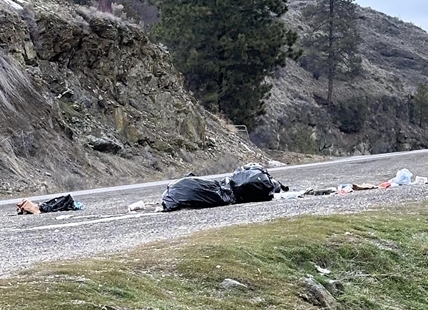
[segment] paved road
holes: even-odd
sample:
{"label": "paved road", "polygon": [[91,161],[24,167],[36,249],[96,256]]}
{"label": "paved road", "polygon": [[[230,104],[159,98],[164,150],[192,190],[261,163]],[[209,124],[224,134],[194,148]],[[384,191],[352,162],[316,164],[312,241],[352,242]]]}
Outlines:
{"label": "paved road", "polygon": [[[230,225],[264,221],[280,217],[291,216],[302,214],[328,214],[338,212],[356,212],[383,205],[400,204],[404,207],[407,202],[428,200],[428,185],[403,186],[386,190],[376,190],[324,197],[311,197],[295,200],[277,200],[269,202],[238,205],[199,210],[185,210],[168,213],[157,213],[152,209],[138,213],[128,213],[126,205],[139,200],[147,202],[159,201],[160,196],[169,181],[158,182],[76,192],[72,193],[74,198],[84,203],[86,210],[73,212],[51,213],[39,215],[14,216],[16,199],[0,201],[0,276],[7,276],[12,272],[37,262],[97,255],[130,248],[145,242],[181,237],[200,230]],[[335,186],[342,183],[359,183],[368,182],[376,184],[392,178],[398,169],[407,168],[415,175],[428,176],[427,156],[428,150],[420,151],[345,158],[337,161],[270,169],[271,174],[293,190],[297,190]],[[53,196],[32,197],[33,201],[45,201]],[[222,174],[206,178],[222,178]]]}

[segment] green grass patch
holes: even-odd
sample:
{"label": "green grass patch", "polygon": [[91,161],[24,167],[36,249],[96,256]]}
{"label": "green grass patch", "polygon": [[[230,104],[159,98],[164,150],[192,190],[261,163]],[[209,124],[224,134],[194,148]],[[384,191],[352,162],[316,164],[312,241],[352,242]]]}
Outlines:
{"label": "green grass patch", "polygon": [[[319,309],[302,298],[304,291],[300,278],[312,275],[320,284],[325,284],[331,279],[340,281],[344,286],[344,291],[334,294],[340,309],[428,309],[428,213],[423,205],[350,215],[312,216],[276,220],[268,223],[239,226],[203,232],[188,238],[146,245],[133,252],[94,259],[41,264],[12,278],[0,280],[0,309],[134,309]],[[226,278],[232,278],[244,284],[249,288],[225,290],[220,284]],[[331,270],[331,274],[321,275],[314,265]]]}

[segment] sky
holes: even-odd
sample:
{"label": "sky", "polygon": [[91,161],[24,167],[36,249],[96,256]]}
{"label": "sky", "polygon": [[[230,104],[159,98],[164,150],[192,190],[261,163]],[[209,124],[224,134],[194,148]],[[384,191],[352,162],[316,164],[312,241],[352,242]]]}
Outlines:
{"label": "sky", "polygon": [[391,16],[396,17],[406,22],[411,22],[417,26],[422,28],[428,32],[428,0],[355,0],[356,3],[363,7],[370,7],[375,10],[379,11]]}

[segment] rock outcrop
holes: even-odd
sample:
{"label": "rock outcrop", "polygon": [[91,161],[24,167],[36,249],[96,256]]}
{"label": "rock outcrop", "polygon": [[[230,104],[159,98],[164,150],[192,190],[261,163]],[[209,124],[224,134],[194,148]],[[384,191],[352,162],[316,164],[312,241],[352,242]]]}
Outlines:
{"label": "rock outcrop", "polygon": [[199,173],[229,172],[242,162],[267,159],[249,142],[227,129],[224,122],[203,110],[185,86],[183,77],[172,65],[168,53],[150,42],[139,26],[123,21],[115,16],[59,0],[37,0],[32,3],[21,0],[0,0],[0,121],[0,195],[15,193],[50,192],[57,190],[70,190],[105,185],[177,177],[190,170]]}

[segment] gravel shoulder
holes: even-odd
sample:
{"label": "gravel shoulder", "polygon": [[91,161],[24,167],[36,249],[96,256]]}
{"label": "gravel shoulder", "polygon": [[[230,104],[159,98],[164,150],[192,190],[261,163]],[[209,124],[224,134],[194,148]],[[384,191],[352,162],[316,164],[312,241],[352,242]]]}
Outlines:
{"label": "gravel shoulder", "polygon": [[[98,255],[126,250],[144,243],[159,240],[179,238],[201,230],[232,225],[266,221],[281,217],[297,216],[304,214],[322,214],[358,212],[375,208],[402,205],[404,209],[408,203],[428,200],[428,185],[403,186],[385,190],[379,189],[342,195],[309,197],[296,200],[276,200],[269,202],[245,204],[198,210],[185,210],[168,213],[156,213],[151,209],[141,213],[128,213],[126,206],[131,203],[140,200],[147,202],[159,201],[165,185],[89,195],[75,198],[85,204],[85,210],[65,213],[51,213],[39,215],[15,216],[15,208],[13,204],[0,206],[0,217],[2,224],[0,231],[0,276],[5,277],[34,263]],[[362,183],[366,182],[378,184],[395,176],[397,170],[407,168],[415,175],[428,176],[426,153],[410,153],[402,156],[379,158],[317,166],[297,166],[290,169],[273,171],[272,175],[285,184],[289,185],[291,190],[331,187],[343,183]],[[57,218],[64,215],[72,215],[72,218]]]}

